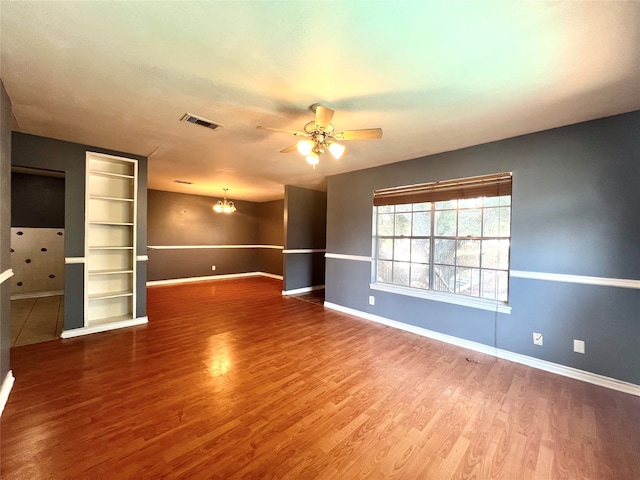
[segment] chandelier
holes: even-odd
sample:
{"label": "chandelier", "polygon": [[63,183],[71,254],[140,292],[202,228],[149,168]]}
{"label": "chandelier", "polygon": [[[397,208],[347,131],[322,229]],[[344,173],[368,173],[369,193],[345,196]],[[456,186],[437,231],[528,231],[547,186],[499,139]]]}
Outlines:
{"label": "chandelier", "polygon": [[224,200],[218,200],[216,205],[213,206],[213,210],[218,213],[232,213],[236,211],[236,207],[234,205],[233,201],[228,201],[226,197],[227,188],[223,188],[224,192]]}

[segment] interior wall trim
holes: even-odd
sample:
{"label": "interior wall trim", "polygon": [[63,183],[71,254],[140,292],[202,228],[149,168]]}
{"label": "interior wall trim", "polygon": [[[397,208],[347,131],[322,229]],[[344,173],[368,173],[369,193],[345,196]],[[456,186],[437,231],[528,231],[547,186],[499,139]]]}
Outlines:
{"label": "interior wall trim", "polygon": [[[571,283],[625,288],[640,289],[640,280],[587,276],[538,272],[514,270],[510,270],[510,276],[516,278],[522,278],[547,281],[553,281]],[[326,253],[324,257],[330,258],[368,262],[372,261],[373,257],[332,253]]]}
{"label": "interior wall trim", "polygon": [[106,331],[144,324],[148,323],[148,316],[140,317],[122,321],[106,323],[101,325],[97,325],[67,330],[63,330],[61,337],[64,339],[87,335]]}
{"label": "interior wall trim", "polygon": [[364,256],[344,254],[334,253],[326,253],[324,257],[329,258],[349,260],[367,262],[371,262],[372,258],[369,256]]}
{"label": "interior wall trim", "polygon": [[283,276],[264,272],[243,272],[245,273],[225,274],[208,276],[192,277],[181,278],[151,281],[147,281],[146,286],[153,286],[175,284],[204,281],[225,279],[258,276],[262,276],[279,280],[283,280]]}
{"label": "interior wall trim", "polygon": [[64,290],[57,290],[55,291],[49,291],[29,293],[12,295],[10,299],[13,300],[32,298],[37,298],[55,296],[64,295]]}
{"label": "interior wall trim", "polygon": [[324,306],[328,308],[381,324],[454,345],[542,370],[625,393],[640,396],[640,385],[627,382],[562,365],[519,354],[505,350],[418,327],[340,305],[325,301]]}
{"label": "interior wall trim", "polygon": [[65,257],[65,264],[78,264],[85,263],[85,257]]}
{"label": "interior wall trim", "polygon": [[258,276],[262,276],[279,280],[283,280],[283,275],[274,274],[265,272],[256,272]]}
{"label": "interior wall trim", "polygon": [[1,273],[0,274],[0,284],[2,284],[3,283],[14,275],[14,273],[12,269],[8,269]]}
{"label": "interior wall trim", "polygon": [[151,245],[146,247],[149,249],[163,250],[178,249],[236,249],[253,248],[276,249],[282,250],[285,248],[283,246],[275,245],[246,245],[241,245]]}
{"label": "interior wall trim", "polygon": [[516,270],[511,270],[510,273],[512,277],[539,280],[552,281],[603,286],[619,287],[624,288],[640,289],[640,280],[599,277],[574,275],[550,273],[522,271]]}
{"label": "interior wall trim", "polygon": [[136,257],[136,261],[148,261],[148,255],[139,255],[137,256]]}
{"label": "interior wall trim", "polygon": [[7,401],[15,380],[12,370],[9,370],[3,380],[2,384],[0,388],[0,416],[1,416]]}
{"label": "interior wall trim", "polygon": [[283,289],[282,294],[284,296],[293,295],[303,293],[305,293],[317,290],[325,289],[325,285],[315,285],[317,286],[304,287],[296,289],[284,291]]}
{"label": "interior wall trim", "polygon": [[317,253],[325,253],[327,249],[284,249],[282,254],[298,254]]}

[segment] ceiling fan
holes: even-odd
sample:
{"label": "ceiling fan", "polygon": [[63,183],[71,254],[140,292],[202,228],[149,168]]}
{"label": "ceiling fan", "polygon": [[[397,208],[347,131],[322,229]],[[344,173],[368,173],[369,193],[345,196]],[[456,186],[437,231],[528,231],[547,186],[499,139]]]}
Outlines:
{"label": "ceiling fan", "polygon": [[315,114],[315,120],[310,121],[303,127],[303,131],[297,131],[260,126],[256,129],[267,131],[285,133],[304,138],[293,145],[281,150],[281,153],[289,153],[296,150],[302,155],[306,157],[306,161],[314,167],[319,163],[319,158],[327,149],[337,160],[346,154],[345,146],[334,141],[337,140],[343,141],[356,140],[377,139],[382,137],[382,128],[336,131],[331,121],[335,112],[330,108],[314,103],[310,108]]}

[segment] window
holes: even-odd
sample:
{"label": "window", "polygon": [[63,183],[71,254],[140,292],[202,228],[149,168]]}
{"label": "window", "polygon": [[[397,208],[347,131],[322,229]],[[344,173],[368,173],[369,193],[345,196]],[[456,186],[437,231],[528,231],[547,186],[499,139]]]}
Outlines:
{"label": "window", "polygon": [[508,293],[511,204],[511,173],[480,177],[376,191],[374,197],[375,214],[374,231],[374,283],[392,285],[436,292],[507,302]]}

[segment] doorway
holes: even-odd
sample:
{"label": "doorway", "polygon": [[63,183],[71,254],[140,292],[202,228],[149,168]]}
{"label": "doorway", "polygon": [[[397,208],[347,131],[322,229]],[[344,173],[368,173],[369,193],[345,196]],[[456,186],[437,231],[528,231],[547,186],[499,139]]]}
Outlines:
{"label": "doorway", "polygon": [[64,265],[65,261],[64,238],[64,209],[65,181],[63,172],[17,167],[13,167],[11,179],[12,202],[11,207],[11,265],[14,275],[11,280],[11,346],[14,347],[47,341],[60,338],[64,322]]}

